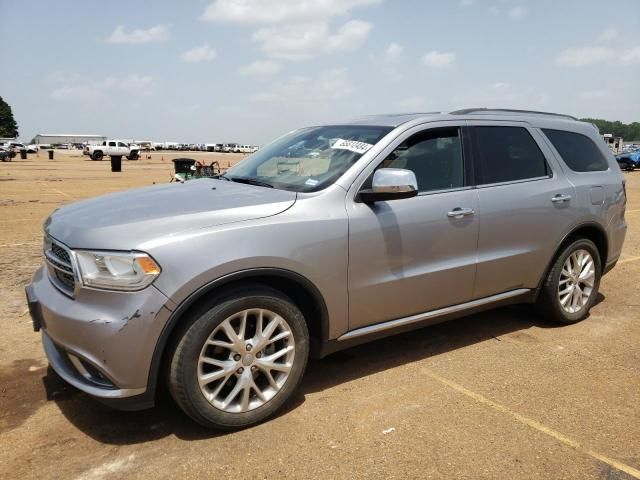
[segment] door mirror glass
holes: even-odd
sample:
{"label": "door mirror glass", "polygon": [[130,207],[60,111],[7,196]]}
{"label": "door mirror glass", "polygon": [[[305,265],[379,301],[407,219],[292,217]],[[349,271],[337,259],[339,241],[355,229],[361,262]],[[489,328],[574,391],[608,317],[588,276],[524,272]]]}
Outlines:
{"label": "door mirror glass", "polygon": [[417,195],[418,191],[418,187],[416,177],[413,171],[405,169],[395,168],[382,168],[375,171],[372,181],[372,185],[371,189],[362,190],[359,194],[360,200],[364,202],[368,202],[383,201],[413,197]]}

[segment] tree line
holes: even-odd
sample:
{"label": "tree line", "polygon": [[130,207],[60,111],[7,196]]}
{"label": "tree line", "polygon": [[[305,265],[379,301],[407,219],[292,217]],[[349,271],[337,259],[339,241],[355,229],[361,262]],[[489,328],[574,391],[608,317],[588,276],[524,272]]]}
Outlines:
{"label": "tree line", "polygon": [[601,119],[589,118],[583,118],[580,120],[595,124],[598,128],[601,134],[606,134],[610,133],[617,137],[622,137],[625,142],[630,141],[640,141],[640,122],[635,122],[628,124],[623,123],[619,121],[609,121]]}
{"label": "tree line", "polygon": [[18,127],[13,116],[11,108],[0,96],[0,137],[13,138],[18,136]]}
{"label": "tree line", "polygon": [[[623,123],[619,121],[610,121],[602,119],[590,118],[581,118],[582,121],[593,123],[598,127],[601,134],[610,133],[617,137],[621,137],[626,141],[640,141],[640,122],[635,122],[628,124]],[[0,137],[8,137],[12,138],[18,136],[18,126],[13,116],[11,108],[0,96]]]}

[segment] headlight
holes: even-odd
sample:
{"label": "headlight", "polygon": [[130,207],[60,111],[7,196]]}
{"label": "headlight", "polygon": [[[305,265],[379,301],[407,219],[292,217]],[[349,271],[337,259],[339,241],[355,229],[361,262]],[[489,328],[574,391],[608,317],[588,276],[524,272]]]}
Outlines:
{"label": "headlight", "polygon": [[151,284],[161,271],[160,267],[149,255],[139,252],[123,252],[89,251],[76,250],[75,254],[79,268],[79,275],[84,286],[101,289],[128,291],[136,291],[144,288]]}

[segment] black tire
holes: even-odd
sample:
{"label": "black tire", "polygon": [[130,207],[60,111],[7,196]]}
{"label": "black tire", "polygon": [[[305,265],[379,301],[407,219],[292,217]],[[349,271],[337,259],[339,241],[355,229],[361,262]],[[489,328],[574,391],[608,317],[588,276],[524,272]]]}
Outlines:
{"label": "black tire", "polygon": [[139,159],[139,155],[137,153],[133,153],[128,156],[126,156],[127,160],[137,160]]}
{"label": "black tire", "polygon": [[98,150],[99,151],[94,151],[91,157],[93,161],[101,161],[103,158],[103,152]]}
{"label": "black tire", "polygon": [[[576,323],[586,318],[597,297],[602,270],[601,265],[601,261],[598,249],[591,240],[584,238],[570,238],[561,249],[551,268],[543,285],[537,302],[537,306],[540,312],[545,318],[557,323],[564,324],[571,324]],[[592,257],[595,271],[592,289],[588,299],[580,310],[574,313],[570,313],[563,309],[558,295],[561,272],[565,263],[571,254],[581,249],[586,250]]]}
{"label": "black tire", "polygon": [[[235,289],[201,307],[193,313],[178,335],[170,360],[168,371],[168,384],[171,395],[181,408],[194,420],[205,427],[223,430],[232,430],[244,428],[266,420],[282,407],[297,389],[305,370],[309,353],[309,335],[305,318],[295,304],[279,291],[267,287],[257,286],[251,286],[243,288]],[[285,319],[293,334],[295,354],[289,375],[280,389],[272,398],[262,405],[252,410],[240,413],[227,412],[214,406],[206,399],[199,386],[197,377],[198,359],[208,336],[223,322],[237,312],[255,308],[260,308],[270,310]]]}

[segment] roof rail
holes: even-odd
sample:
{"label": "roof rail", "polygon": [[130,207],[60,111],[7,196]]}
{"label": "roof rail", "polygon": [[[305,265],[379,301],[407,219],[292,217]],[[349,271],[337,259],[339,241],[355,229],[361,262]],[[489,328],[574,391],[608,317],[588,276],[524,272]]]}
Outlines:
{"label": "roof rail", "polygon": [[570,115],[549,112],[537,111],[526,110],[510,109],[497,109],[482,107],[476,108],[463,109],[450,112],[450,114],[455,115],[462,115],[474,113],[503,113],[526,114],[542,115],[558,117],[572,120],[579,121],[579,119]]}

